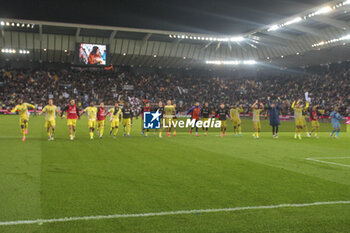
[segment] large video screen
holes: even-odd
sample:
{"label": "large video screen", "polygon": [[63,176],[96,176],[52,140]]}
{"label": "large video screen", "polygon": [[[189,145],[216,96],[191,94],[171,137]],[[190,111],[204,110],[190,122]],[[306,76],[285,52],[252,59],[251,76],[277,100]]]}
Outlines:
{"label": "large video screen", "polygon": [[103,66],[107,64],[107,45],[97,44],[80,43],[78,44],[77,45],[77,56],[76,63],[79,65],[88,65],[99,66]]}

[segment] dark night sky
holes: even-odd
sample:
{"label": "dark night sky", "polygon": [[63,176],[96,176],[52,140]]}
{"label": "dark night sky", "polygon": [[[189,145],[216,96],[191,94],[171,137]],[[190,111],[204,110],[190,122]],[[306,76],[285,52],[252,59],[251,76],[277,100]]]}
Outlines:
{"label": "dark night sky", "polygon": [[93,1],[61,0],[49,0],[43,1],[35,0],[17,1],[19,0],[6,1],[2,0],[0,6],[0,17],[30,19],[90,24],[143,28],[193,32],[208,33],[237,34],[255,29],[259,27],[298,13],[326,2],[326,0],[224,0],[186,0],[175,0],[171,1],[167,0],[157,0],[101,1],[97,0]]}

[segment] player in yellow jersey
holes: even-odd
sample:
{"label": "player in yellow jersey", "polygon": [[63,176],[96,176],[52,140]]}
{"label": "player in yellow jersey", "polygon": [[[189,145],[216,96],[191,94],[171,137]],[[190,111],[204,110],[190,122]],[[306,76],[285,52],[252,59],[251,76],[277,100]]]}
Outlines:
{"label": "player in yellow jersey", "polygon": [[91,101],[89,106],[84,109],[82,114],[87,113],[88,117],[88,123],[90,139],[92,140],[94,137],[94,132],[96,125],[97,112],[97,108],[94,106],[94,102],[92,101]]}
{"label": "player in yellow jersey", "polygon": [[110,114],[111,118],[111,127],[110,132],[111,136],[113,133],[113,137],[116,138],[116,136],[119,130],[119,125],[121,117],[121,112],[122,114],[121,108],[120,110],[118,102],[116,102],[114,108],[112,108],[109,110],[107,115]]}
{"label": "player in yellow jersey", "polygon": [[230,110],[230,118],[233,122],[233,125],[235,136],[238,136],[238,132],[239,132],[239,136],[242,136],[241,124],[240,113],[243,113],[243,109],[242,104],[238,106],[237,105],[233,105],[233,106]]}
{"label": "player in yellow jersey", "polygon": [[254,131],[253,135],[255,139],[257,139],[259,138],[259,134],[261,130],[260,113],[264,110],[264,106],[261,102],[260,104],[260,108],[259,109],[259,104],[257,99],[253,105],[252,104],[253,121],[253,125]]}
{"label": "player in yellow jersey", "polygon": [[46,114],[45,119],[45,127],[47,130],[48,138],[49,142],[50,140],[54,140],[54,135],[56,122],[55,120],[56,116],[56,112],[58,115],[59,113],[58,109],[56,105],[53,105],[53,100],[51,99],[49,99],[48,103],[39,114],[40,115],[44,113]]}
{"label": "player in yellow jersey", "polygon": [[303,117],[305,121],[305,119],[303,115],[303,111],[309,107],[309,102],[306,102],[305,109],[303,104],[301,104],[301,99],[300,99],[296,102],[295,100],[292,104],[292,106],[291,106],[294,111],[295,123],[296,129],[294,138],[296,139],[297,138],[302,139],[301,134],[303,130],[304,124]]}
{"label": "player in yellow jersey", "polygon": [[31,104],[25,103],[24,104],[23,99],[20,98],[18,101],[18,105],[16,105],[14,109],[10,112],[18,112],[18,113],[20,117],[20,124],[22,135],[22,141],[25,141],[26,139],[26,135],[28,132],[28,127],[29,115],[28,108],[35,109],[35,106]]}
{"label": "player in yellow jersey", "polygon": [[[167,103],[164,108],[165,116],[164,115],[165,122],[165,126],[168,127],[167,130],[167,136],[170,137],[170,133],[173,126],[172,127],[173,121],[173,119],[176,113],[175,106],[173,105],[171,105],[171,100],[167,100]],[[174,129],[174,136],[176,136],[176,129]]]}
{"label": "player in yellow jersey", "polygon": [[[307,137],[311,137],[311,133],[308,128],[307,125],[306,118],[308,118],[308,114],[306,113],[308,113],[309,103],[310,102],[306,101],[307,105],[306,103],[305,107],[302,112],[303,116],[302,118],[303,126],[303,130],[304,128],[307,136]],[[300,99],[299,102],[301,101]]]}

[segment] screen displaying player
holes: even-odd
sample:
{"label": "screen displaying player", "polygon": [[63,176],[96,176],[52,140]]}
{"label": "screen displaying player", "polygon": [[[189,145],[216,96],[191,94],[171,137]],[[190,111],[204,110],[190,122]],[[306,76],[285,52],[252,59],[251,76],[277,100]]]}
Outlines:
{"label": "screen displaying player", "polygon": [[107,50],[107,46],[106,45],[94,44],[89,44],[82,43],[78,44],[78,63],[82,65],[106,65]]}

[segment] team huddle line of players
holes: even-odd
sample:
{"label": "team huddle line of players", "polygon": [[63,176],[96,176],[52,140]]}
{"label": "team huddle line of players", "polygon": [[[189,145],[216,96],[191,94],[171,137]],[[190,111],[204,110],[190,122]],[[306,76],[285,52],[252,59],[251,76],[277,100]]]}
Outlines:
{"label": "team huddle line of players", "polygon": [[[107,111],[102,101],[97,108],[94,106],[94,102],[90,102],[90,105],[81,111],[77,106],[74,99],[71,99],[68,105],[59,112],[58,108],[54,104],[51,98],[39,114],[46,113],[45,122],[45,127],[47,131],[48,140],[54,140],[54,135],[56,123],[56,114],[63,118],[66,111],[67,125],[69,129],[69,139],[74,141],[76,130],[76,122],[82,115],[86,113],[88,117],[88,124],[90,139],[94,138],[95,127],[100,138],[103,137],[105,121],[106,116],[110,115],[111,119],[111,124],[110,133],[115,139],[119,129],[119,125],[122,121],[124,136],[130,137],[131,128],[133,121],[134,114],[129,103],[125,102],[122,108],[117,101],[113,107]],[[209,107],[208,101],[201,108],[198,101],[194,106],[187,111],[187,115],[190,115],[192,120],[199,121],[200,119],[204,122],[212,118],[217,118],[221,122],[220,137],[225,137],[227,126],[226,120],[230,118],[233,122],[233,129],[236,136],[242,136],[241,121],[240,114],[243,113],[243,106],[238,104],[232,106],[231,109],[227,108],[224,103],[221,103],[219,108],[214,113]],[[295,133],[294,138],[302,139],[301,135],[304,129],[307,133],[310,138],[313,132],[317,139],[320,125],[318,119],[323,110],[317,105],[310,107],[310,103],[306,100],[305,105],[300,98],[299,100],[293,102],[291,107],[294,111],[295,125]],[[266,110],[270,120],[273,138],[278,138],[278,131],[280,123],[279,115],[280,101],[280,97],[274,103],[269,96],[266,105],[259,103],[257,99],[251,108],[254,132],[253,137],[257,139],[261,130],[260,115],[262,111]],[[144,112],[158,111],[164,119],[166,125],[171,126],[167,128],[167,136],[170,137],[173,128],[173,136],[176,136],[176,129],[171,122],[176,121],[176,106],[169,99],[164,107],[162,100],[158,102],[158,106],[152,109],[148,101],[141,110],[142,119]],[[18,112],[20,120],[20,124],[22,136],[22,141],[25,141],[28,130],[29,113],[28,109],[35,109],[34,105],[23,102],[23,99],[18,99],[18,105],[10,112]],[[329,136],[337,138],[340,131],[340,121],[342,118],[338,111],[337,105],[330,115],[333,128],[333,130]],[[309,110],[312,127],[311,131],[308,130],[306,120],[308,110]],[[149,137],[149,129],[142,128],[142,134]],[[208,128],[203,127],[204,135],[207,136]],[[162,137],[163,124],[159,131],[159,137]],[[195,135],[198,136],[198,127],[195,127]],[[190,134],[192,134],[194,128],[190,128]]]}

